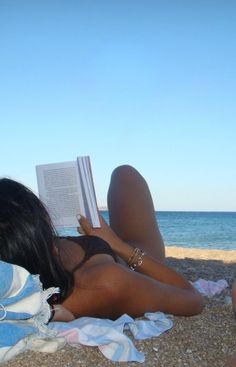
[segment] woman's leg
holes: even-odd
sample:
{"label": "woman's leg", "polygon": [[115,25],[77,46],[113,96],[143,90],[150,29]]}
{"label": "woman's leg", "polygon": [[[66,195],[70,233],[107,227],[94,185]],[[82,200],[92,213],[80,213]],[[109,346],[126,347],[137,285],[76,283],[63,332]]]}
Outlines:
{"label": "woman's leg", "polygon": [[115,169],[112,175],[108,195],[108,204],[110,225],[114,232],[123,240],[128,242],[134,246],[139,247],[155,258],[163,262],[165,258],[165,250],[163,240],[157,225],[153,203],[147,183],[137,170],[130,166],[124,165]]}

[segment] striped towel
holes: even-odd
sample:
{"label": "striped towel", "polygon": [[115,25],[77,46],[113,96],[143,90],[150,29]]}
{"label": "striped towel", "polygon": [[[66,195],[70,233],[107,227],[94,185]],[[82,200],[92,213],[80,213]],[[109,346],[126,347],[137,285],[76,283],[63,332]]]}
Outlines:
{"label": "striped towel", "polygon": [[81,344],[89,346],[97,346],[103,355],[110,360],[118,362],[126,362],[131,361],[140,362],[144,362],[145,358],[144,354],[136,349],[132,341],[124,332],[125,330],[129,330],[133,335],[135,339],[146,339],[159,336],[159,335],[173,327],[173,321],[160,312],[155,313],[147,313],[143,316],[147,319],[134,319],[127,315],[122,315],[121,317],[114,321],[107,319],[103,319],[87,317],[82,317],[67,323],[63,322],[52,322],[49,326],[52,330],[57,331],[57,336],[65,338],[67,343],[74,346]]}
{"label": "striped towel", "polygon": [[50,316],[50,309],[46,299],[59,290],[53,288],[43,291],[38,276],[33,276],[23,268],[19,266],[0,261],[0,362],[5,362],[17,354],[31,347],[33,339],[45,337],[50,334],[46,324]]}

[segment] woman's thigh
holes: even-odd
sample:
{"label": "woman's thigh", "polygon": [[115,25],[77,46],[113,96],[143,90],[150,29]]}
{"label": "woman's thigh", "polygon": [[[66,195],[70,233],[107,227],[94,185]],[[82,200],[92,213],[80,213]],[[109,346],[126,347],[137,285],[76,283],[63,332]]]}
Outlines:
{"label": "woman's thigh", "polygon": [[153,203],[149,188],[145,180],[140,174],[140,173],[131,166],[126,165],[116,168],[112,175],[108,195],[108,203],[110,223],[111,227],[117,234],[121,238],[134,246],[138,246],[158,260],[164,260],[165,253],[163,240],[158,227]]}

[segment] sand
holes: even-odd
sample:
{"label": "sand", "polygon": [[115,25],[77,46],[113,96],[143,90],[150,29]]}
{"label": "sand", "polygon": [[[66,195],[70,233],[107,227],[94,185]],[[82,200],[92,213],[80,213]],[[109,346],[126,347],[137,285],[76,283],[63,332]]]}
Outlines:
{"label": "sand", "polygon": [[[138,350],[144,352],[146,358],[143,365],[148,367],[223,367],[226,360],[232,353],[236,351],[236,325],[230,305],[225,302],[226,297],[230,295],[230,289],[226,289],[222,294],[211,299],[205,299],[205,308],[201,315],[190,317],[173,317],[174,327],[170,330],[159,337],[143,341],[134,341]],[[201,277],[210,280],[227,279],[231,287],[234,277],[236,280],[236,251],[206,250],[192,249],[188,249],[176,247],[167,247],[167,263],[175,268],[187,277],[189,280],[194,281]],[[115,363],[108,360],[100,353],[96,347],[88,347],[82,346],[78,348],[67,346],[61,350],[54,354],[37,353],[29,351],[24,353],[3,365],[5,366],[18,367],[22,366],[43,367],[110,367],[115,365],[128,366],[133,367],[142,365],[138,363]]]}

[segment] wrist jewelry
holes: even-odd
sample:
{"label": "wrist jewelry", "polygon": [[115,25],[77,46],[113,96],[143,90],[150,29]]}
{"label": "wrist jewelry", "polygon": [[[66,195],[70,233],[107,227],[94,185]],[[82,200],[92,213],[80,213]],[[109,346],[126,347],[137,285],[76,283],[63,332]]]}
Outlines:
{"label": "wrist jewelry", "polygon": [[138,248],[135,248],[132,253],[130,257],[128,258],[127,263],[127,264],[130,268],[130,269],[135,271],[137,267],[141,266],[143,262],[143,256],[147,254],[142,250]]}

